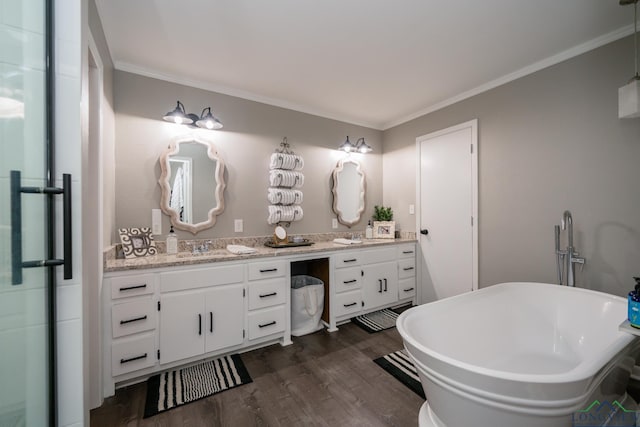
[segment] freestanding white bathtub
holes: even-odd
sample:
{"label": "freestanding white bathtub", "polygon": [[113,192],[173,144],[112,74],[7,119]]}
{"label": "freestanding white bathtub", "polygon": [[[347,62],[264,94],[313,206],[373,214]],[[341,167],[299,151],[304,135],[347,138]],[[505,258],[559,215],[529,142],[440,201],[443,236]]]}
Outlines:
{"label": "freestanding white bathtub", "polygon": [[626,319],[626,300],[620,297],[584,289],[541,283],[505,283],[412,308],[402,313],[397,320],[397,328],[403,338],[406,349],[415,362],[427,399],[419,414],[420,426],[480,427],[571,426],[575,418],[589,415],[581,412],[595,401],[612,403],[616,400],[626,409],[636,409],[636,403],[626,395],[625,389],[640,346],[640,341],[629,334],[617,331],[619,324]]}

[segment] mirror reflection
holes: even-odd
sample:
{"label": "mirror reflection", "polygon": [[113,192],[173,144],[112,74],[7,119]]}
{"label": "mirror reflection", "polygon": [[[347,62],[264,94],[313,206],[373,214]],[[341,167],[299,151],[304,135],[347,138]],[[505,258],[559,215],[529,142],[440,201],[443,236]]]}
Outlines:
{"label": "mirror reflection", "polygon": [[163,212],[171,217],[171,222],[176,228],[196,233],[201,230],[212,227],[216,221],[216,216],[223,212],[224,206],[223,191],[225,186],[224,179],[224,164],[209,141],[190,137],[175,140],[162,155],[160,159],[160,164],[162,172],[159,182],[162,190],[161,195],[161,208]]}
{"label": "mirror reflection", "polygon": [[333,209],[337,216],[338,221],[344,225],[351,226],[359,222],[361,218],[361,215],[365,208],[365,176],[358,162],[350,158],[339,161],[333,172],[333,186],[332,190],[333,196]]}

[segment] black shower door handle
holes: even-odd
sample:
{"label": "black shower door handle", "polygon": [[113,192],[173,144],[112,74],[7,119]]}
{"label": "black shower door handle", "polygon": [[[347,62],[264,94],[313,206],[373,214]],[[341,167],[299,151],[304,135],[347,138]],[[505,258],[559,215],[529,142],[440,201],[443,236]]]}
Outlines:
{"label": "black shower door handle", "polygon": [[[22,187],[21,182],[21,175],[20,171],[11,170],[10,175],[11,232],[12,274],[12,285],[22,285],[22,268],[57,266],[64,265],[64,280],[72,279],[72,263],[72,211],[71,174],[63,174],[63,187]],[[22,193],[31,194],[63,194],[63,259],[55,259],[28,261],[22,261],[22,208],[21,197]],[[50,229],[54,225],[50,225],[49,233],[54,232]]]}

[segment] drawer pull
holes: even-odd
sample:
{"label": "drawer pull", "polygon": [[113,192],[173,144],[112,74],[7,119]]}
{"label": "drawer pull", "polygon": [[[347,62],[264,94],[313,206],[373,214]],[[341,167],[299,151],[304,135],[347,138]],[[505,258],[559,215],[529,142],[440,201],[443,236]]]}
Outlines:
{"label": "drawer pull", "polygon": [[274,325],[276,324],[276,321],[271,321],[271,322],[264,324],[258,324],[259,328],[262,328]]}
{"label": "drawer pull", "polygon": [[407,250],[402,252],[404,254],[412,254],[415,252],[412,250]]}
{"label": "drawer pull", "polygon": [[199,327],[199,331],[198,335],[202,335],[202,316],[203,315],[199,314],[198,315],[199,321],[198,319]]}
{"label": "drawer pull", "polygon": [[381,293],[382,293],[382,280],[380,279],[378,279],[379,284],[379,288],[378,292]]}
{"label": "drawer pull", "polygon": [[262,273],[272,272],[276,272],[279,270],[276,268],[273,268],[269,269],[260,269],[259,272]]}
{"label": "drawer pull", "polygon": [[274,296],[278,295],[277,294],[277,292],[271,292],[273,293],[263,294],[259,295],[260,298],[264,298]]}
{"label": "drawer pull", "polygon": [[409,271],[414,269],[414,267],[406,267],[402,269],[405,271]]}
{"label": "drawer pull", "polygon": [[382,279],[384,280],[384,291],[386,292],[388,291],[387,284],[387,280],[386,278]]}
{"label": "drawer pull", "polygon": [[123,364],[134,361],[147,358],[147,353],[144,353],[144,354],[125,359],[124,358],[120,360],[120,363]]}
{"label": "drawer pull", "polygon": [[343,281],[344,284],[349,284],[357,282],[357,280],[355,279],[350,279],[352,280]]}
{"label": "drawer pull", "polygon": [[406,292],[413,291],[414,289],[414,287],[410,287],[412,288],[407,288],[402,291]]}
{"label": "drawer pull", "polygon": [[348,263],[355,262],[358,260],[354,258],[353,259],[349,259],[343,260],[343,263]]}
{"label": "drawer pull", "polygon": [[123,291],[133,290],[137,289],[146,288],[147,285],[146,284],[143,284],[139,285],[135,285],[126,287],[122,287],[118,290],[122,292]]}
{"label": "drawer pull", "polygon": [[210,333],[213,333],[213,312],[210,312]]}
{"label": "drawer pull", "polygon": [[352,302],[354,303],[344,304],[343,305],[345,308],[350,307],[357,305],[357,302]]}
{"label": "drawer pull", "polygon": [[147,315],[144,315],[144,316],[123,320],[120,321],[121,326],[122,325],[138,321],[146,320],[147,319]]}

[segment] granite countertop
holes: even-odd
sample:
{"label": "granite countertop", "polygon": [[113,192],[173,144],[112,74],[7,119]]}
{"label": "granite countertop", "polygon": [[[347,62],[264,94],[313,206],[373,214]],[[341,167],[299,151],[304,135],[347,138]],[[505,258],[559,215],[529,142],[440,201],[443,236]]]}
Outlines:
{"label": "granite countertop", "polygon": [[265,244],[245,245],[256,248],[257,252],[252,254],[234,254],[223,248],[216,248],[204,253],[194,254],[184,251],[174,255],[163,253],[153,256],[149,256],[130,259],[122,259],[111,256],[105,256],[104,267],[104,273],[123,271],[202,264],[229,261],[245,260],[272,257],[299,255],[322,252],[375,247],[406,243],[416,243],[416,238],[401,238],[399,239],[363,239],[362,243],[347,245],[339,244],[332,241],[315,241],[313,245],[307,246],[299,246],[280,248],[272,248],[263,245]]}

